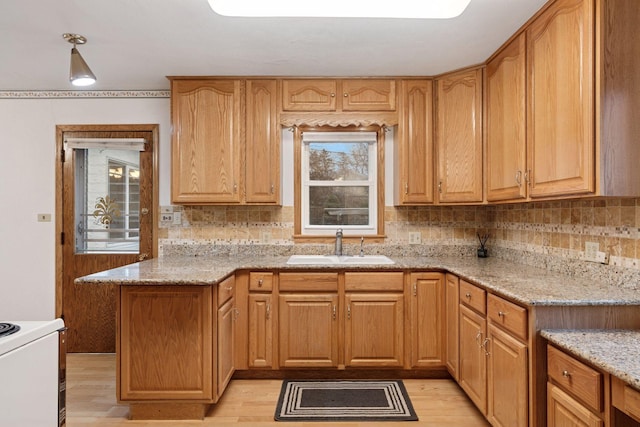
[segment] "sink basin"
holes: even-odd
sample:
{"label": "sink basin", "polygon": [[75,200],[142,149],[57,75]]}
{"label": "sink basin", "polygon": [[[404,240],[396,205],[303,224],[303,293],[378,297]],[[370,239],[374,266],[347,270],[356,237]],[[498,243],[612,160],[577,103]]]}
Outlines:
{"label": "sink basin", "polygon": [[321,255],[292,255],[287,262],[288,265],[365,265],[388,264],[394,264],[395,262],[389,258],[383,255],[349,256]]}

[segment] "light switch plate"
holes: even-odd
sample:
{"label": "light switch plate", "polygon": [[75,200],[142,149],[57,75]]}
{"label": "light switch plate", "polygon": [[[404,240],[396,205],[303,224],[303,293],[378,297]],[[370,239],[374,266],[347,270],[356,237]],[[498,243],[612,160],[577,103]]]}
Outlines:
{"label": "light switch plate", "polygon": [[37,221],[40,222],[51,222],[51,214],[45,213],[39,213],[41,214],[37,214]]}
{"label": "light switch plate", "polygon": [[410,232],[409,235],[409,244],[421,244],[421,233],[419,232]]}

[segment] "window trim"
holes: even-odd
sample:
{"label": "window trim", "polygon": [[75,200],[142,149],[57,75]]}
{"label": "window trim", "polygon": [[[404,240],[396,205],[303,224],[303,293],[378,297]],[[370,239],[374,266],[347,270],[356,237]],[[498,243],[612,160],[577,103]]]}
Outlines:
{"label": "window trim", "polygon": [[344,230],[345,237],[348,241],[351,237],[354,241],[362,236],[371,241],[384,241],[384,228],[385,192],[384,184],[385,180],[384,154],[385,148],[385,126],[356,126],[338,127],[322,126],[318,127],[298,126],[293,126],[294,141],[294,242],[305,242],[332,241],[334,236],[315,234],[302,234],[302,168],[303,140],[302,136],[304,132],[377,132],[376,173],[377,199],[374,207],[376,218],[376,230],[375,234],[362,235],[355,230]]}

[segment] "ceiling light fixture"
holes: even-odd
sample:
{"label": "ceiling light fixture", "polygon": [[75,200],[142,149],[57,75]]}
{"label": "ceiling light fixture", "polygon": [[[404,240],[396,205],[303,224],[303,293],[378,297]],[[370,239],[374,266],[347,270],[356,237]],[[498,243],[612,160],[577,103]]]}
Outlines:
{"label": "ceiling light fixture", "polygon": [[71,51],[70,73],[69,80],[75,86],[88,86],[94,84],[96,81],[96,77],[82,57],[76,47],[79,44],[85,44],[88,40],[83,36],[78,34],[64,33],[63,38],[74,45]]}
{"label": "ceiling light fixture", "polygon": [[321,1],[279,0],[208,0],[211,7],[216,13],[226,16],[247,17],[318,17],[381,18],[419,18],[444,19],[456,17],[463,13],[471,0],[396,0],[392,1],[384,0],[327,0]]}

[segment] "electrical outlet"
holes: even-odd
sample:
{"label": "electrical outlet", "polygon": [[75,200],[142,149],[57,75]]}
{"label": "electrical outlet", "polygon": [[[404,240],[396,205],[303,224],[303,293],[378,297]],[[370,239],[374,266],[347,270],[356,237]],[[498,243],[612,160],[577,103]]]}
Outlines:
{"label": "electrical outlet", "polygon": [[596,256],[595,261],[604,264],[609,264],[609,257],[608,253],[598,251],[596,254]]}
{"label": "electrical outlet", "polygon": [[267,231],[264,231],[260,233],[260,237],[261,243],[265,244],[270,243],[271,239],[271,233]]}
{"label": "electrical outlet", "polygon": [[419,232],[410,232],[409,235],[409,244],[421,244],[421,233]]}
{"label": "electrical outlet", "polygon": [[172,224],[175,225],[182,225],[181,212],[174,212],[173,215]]}
{"label": "electrical outlet", "polygon": [[161,213],[161,222],[167,222],[172,223],[174,219],[174,213]]}
{"label": "electrical outlet", "polygon": [[599,243],[595,242],[585,242],[585,250],[584,259],[588,261],[597,262],[597,255],[599,251]]}

